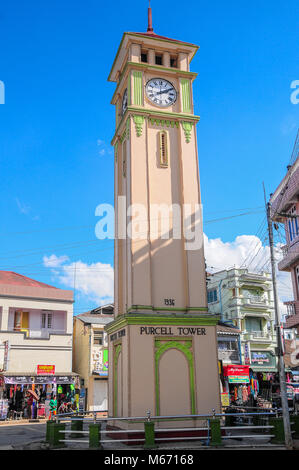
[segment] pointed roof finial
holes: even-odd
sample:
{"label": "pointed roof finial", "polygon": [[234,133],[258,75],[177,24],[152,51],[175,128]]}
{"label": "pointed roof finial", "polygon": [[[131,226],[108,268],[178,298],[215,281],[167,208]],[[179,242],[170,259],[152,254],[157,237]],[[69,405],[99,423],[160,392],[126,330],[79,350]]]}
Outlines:
{"label": "pointed roof finial", "polygon": [[148,17],[148,25],[147,32],[153,32],[152,19],[152,11],[151,7],[150,0],[149,0]]}

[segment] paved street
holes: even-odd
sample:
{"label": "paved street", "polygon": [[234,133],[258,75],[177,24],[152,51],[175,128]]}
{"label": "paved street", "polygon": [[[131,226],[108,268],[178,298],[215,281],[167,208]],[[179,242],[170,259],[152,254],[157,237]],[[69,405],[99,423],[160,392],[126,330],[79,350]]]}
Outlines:
{"label": "paved street", "polygon": [[44,423],[29,423],[25,424],[0,424],[0,450],[8,449],[12,446],[19,446],[27,443],[41,440],[45,440],[46,424]]}

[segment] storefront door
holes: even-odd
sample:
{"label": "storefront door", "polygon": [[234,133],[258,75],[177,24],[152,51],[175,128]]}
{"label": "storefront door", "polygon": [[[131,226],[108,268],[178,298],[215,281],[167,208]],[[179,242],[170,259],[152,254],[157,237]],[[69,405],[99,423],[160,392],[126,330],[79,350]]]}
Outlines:
{"label": "storefront door", "polygon": [[90,410],[93,411],[107,411],[108,407],[108,404],[107,399],[108,393],[107,380],[94,380],[93,387],[93,403],[91,403]]}

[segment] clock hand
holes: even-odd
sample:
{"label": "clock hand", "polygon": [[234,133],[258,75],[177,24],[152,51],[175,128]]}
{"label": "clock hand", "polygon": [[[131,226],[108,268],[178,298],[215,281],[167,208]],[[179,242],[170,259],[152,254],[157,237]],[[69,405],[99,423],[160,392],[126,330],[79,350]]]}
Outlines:
{"label": "clock hand", "polygon": [[157,92],[156,95],[161,94],[168,93],[168,92],[173,90],[174,89],[170,88],[169,89]]}

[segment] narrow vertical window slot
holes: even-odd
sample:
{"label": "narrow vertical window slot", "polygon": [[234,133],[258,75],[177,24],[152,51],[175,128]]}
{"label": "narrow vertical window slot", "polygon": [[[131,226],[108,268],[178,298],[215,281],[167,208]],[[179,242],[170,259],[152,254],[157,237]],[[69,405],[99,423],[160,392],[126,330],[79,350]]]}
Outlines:
{"label": "narrow vertical window slot", "polygon": [[163,167],[168,167],[168,150],[167,133],[166,131],[162,131],[161,133],[160,131],[160,165]]}

